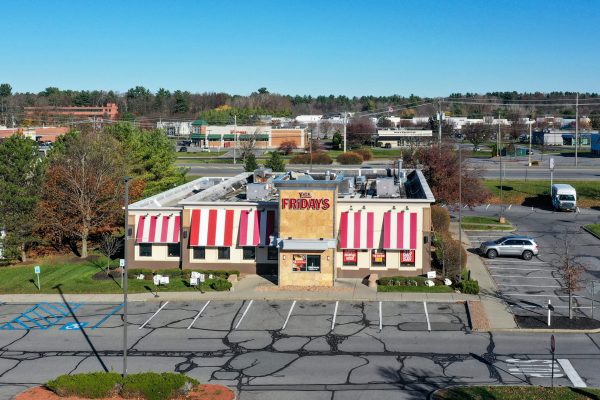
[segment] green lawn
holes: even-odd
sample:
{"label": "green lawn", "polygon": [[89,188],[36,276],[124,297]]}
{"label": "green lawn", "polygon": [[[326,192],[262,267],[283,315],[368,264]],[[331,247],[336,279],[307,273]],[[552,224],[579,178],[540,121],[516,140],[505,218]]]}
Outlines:
{"label": "green lawn", "polygon": [[510,222],[508,221],[500,226],[499,219],[495,217],[477,216],[466,216],[462,218],[462,228],[466,230],[489,230],[493,231],[496,230],[501,231],[514,229]]}
{"label": "green lawn", "polygon": [[600,237],[600,223],[596,224],[591,224],[584,226],[589,230],[593,232],[593,233],[599,237]]}
{"label": "green lawn", "polygon": [[476,151],[478,152],[473,151],[471,152],[464,153],[463,152],[464,156],[472,158],[481,158],[483,159],[488,158],[492,158],[492,156],[493,156],[491,151]]}
{"label": "green lawn", "polygon": [[433,397],[433,399],[440,400],[580,400],[591,399],[596,400],[600,398],[600,389],[585,388],[574,388],[566,387],[552,388],[532,386],[474,386],[470,387],[456,387],[439,391]]}
{"label": "green lawn", "polygon": [[[120,286],[120,278],[116,281],[111,279],[105,280],[93,280],[92,276],[106,267],[106,260],[99,259],[95,261],[87,261],[68,263],[40,263],[41,269],[40,279],[41,283],[41,292],[37,289],[33,266],[16,266],[0,268],[0,294],[57,293],[55,286],[59,284],[64,293],[122,293]],[[154,289],[152,281],[142,281],[129,279],[129,293],[140,293],[149,291],[144,286]],[[165,291],[194,291],[195,289],[187,286],[182,279],[172,279],[170,285],[159,289]]]}
{"label": "green lawn", "polygon": [[227,153],[227,151],[218,151],[214,150],[216,151],[204,152],[179,152],[177,153],[177,157],[178,159],[195,158],[209,158],[218,157],[223,155]]}
{"label": "green lawn", "polygon": [[[503,204],[518,204],[528,206],[534,206],[551,207],[550,192],[550,182],[546,180],[503,180]],[[582,207],[600,207],[600,184],[596,181],[576,181],[560,180],[555,183],[566,183],[571,185],[576,189],[578,197],[578,205]],[[492,192],[492,203],[500,203],[500,184],[499,180],[484,180],[484,185]]]}

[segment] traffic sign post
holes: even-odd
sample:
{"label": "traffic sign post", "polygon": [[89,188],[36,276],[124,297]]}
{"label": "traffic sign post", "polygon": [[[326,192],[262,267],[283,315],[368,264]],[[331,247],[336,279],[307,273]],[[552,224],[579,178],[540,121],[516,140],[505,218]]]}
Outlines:
{"label": "traffic sign post", "polygon": [[124,275],[125,259],[120,259],[119,261],[119,265],[121,269],[121,288],[123,288]]}
{"label": "traffic sign post", "polygon": [[550,158],[549,162],[550,176],[551,184],[550,193],[552,193],[553,177],[553,173],[555,165],[554,158]]}
{"label": "traffic sign post", "polygon": [[42,291],[41,290],[40,279],[41,267],[39,266],[35,266],[34,269],[34,273],[36,274],[37,278],[37,282],[38,290]]}
{"label": "traffic sign post", "polygon": [[551,313],[554,309],[555,308],[551,305],[551,301],[549,298],[548,303],[548,310],[547,325],[550,326],[551,324]]}
{"label": "traffic sign post", "polygon": [[554,335],[551,335],[551,352],[552,356],[551,373],[551,386],[553,389],[554,385],[554,366],[555,348],[555,339]]}

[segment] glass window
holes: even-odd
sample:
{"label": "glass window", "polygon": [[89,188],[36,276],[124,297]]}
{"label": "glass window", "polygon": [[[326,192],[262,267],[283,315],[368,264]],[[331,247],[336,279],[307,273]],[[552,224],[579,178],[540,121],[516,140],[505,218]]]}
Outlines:
{"label": "glass window", "polygon": [[320,255],[307,255],[306,260],[306,270],[309,271],[320,271],[321,267],[320,266],[320,262],[321,258]]}
{"label": "glass window", "polygon": [[167,251],[168,257],[180,257],[180,247],[179,243],[174,243],[176,244],[168,244],[167,247],[168,245]]}
{"label": "glass window", "polygon": [[385,267],[386,265],[386,251],[382,249],[373,249],[371,253],[372,259],[371,265],[375,267]]}
{"label": "glass window", "polygon": [[142,257],[152,257],[152,244],[150,243],[140,243],[139,246],[139,255]]}
{"label": "glass window", "polygon": [[400,253],[400,265],[403,266],[414,266],[415,264],[415,250],[402,250]]}
{"label": "glass window", "polygon": [[346,266],[357,266],[357,250],[344,250],[343,253],[343,265]]}
{"label": "glass window", "polygon": [[268,260],[278,260],[278,251],[277,247],[269,246],[267,249],[268,255],[267,253]]}
{"label": "glass window", "polygon": [[226,260],[230,259],[230,248],[228,247],[218,247],[218,259],[222,260]]}
{"label": "glass window", "polygon": [[193,259],[200,260],[204,260],[205,258],[205,247],[194,247],[193,250]]}
{"label": "glass window", "polygon": [[254,260],[256,256],[256,248],[254,247],[243,247],[243,259],[246,260]]}

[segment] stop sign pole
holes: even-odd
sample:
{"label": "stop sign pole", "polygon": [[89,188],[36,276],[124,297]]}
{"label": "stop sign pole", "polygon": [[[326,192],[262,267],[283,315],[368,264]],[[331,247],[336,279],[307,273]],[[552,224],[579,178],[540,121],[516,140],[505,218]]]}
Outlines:
{"label": "stop sign pole", "polygon": [[556,346],[555,345],[555,339],[554,335],[551,335],[551,352],[552,356],[551,375],[551,386],[553,389],[554,385],[554,366],[555,350]]}

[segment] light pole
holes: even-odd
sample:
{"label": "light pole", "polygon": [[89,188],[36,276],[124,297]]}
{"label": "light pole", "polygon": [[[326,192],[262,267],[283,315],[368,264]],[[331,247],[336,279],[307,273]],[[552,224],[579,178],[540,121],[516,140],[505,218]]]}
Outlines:
{"label": "light pole", "polygon": [[128,227],[128,207],[129,185],[130,177],[124,177],[125,189],[125,201],[124,244],[124,277],[123,284],[124,308],[123,321],[124,319],[123,332],[123,377],[126,377],[127,373],[127,347],[128,307],[127,299],[128,293]]}
{"label": "light pole", "polygon": [[[459,158],[459,228],[458,232],[459,236],[459,271],[462,271],[462,152],[461,143],[458,144]],[[460,277],[460,272],[459,275]]]}
{"label": "light pole", "polygon": [[532,165],[531,159],[532,145],[532,123],[533,122],[529,121],[529,155],[528,166],[531,167]]}
{"label": "light pole", "polygon": [[236,156],[237,138],[237,117],[238,116],[234,115],[234,140],[233,159],[235,165],[237,163]]}

